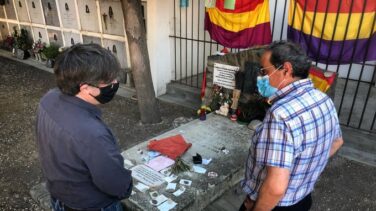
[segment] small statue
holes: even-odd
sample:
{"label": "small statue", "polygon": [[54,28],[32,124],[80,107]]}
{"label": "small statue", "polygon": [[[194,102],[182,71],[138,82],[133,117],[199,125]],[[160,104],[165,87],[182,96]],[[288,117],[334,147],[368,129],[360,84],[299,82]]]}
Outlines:
{"label": "small statue", "polygon": [[217,114],[225,116],[227,116],[229,112],[229,104],[227,102],[223,102],[225,103],[220,107],[220,109],[215,111],[216,113]]}

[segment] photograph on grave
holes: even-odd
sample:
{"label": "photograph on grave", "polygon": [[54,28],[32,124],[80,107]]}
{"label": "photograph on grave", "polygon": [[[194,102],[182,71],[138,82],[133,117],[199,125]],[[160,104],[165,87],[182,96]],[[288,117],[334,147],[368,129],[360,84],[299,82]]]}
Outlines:
{"label": "photograph on grave", "polygon": [[42,9],[41,2],[40,0],[27,0],[29,15],[30,13],[30,18],[32,23],[43,24],[44,24],[44,20],[43,13]]}
{"label": "photograph on grave", "polygon": [[97,32],[99,33],[100,31],[98,18],[97,5],[95,0],[79,0],[81,1],[77,1],[78,9],[78,13],[80,14],[79,18],[81,26],[81,30],[86,31]]}
{"label": "photograph on grave", "polygon": [[57,8],[56,1],[54,0],[42,0],[43,10],[46,22],[46,25],[56,26],[60,26],[60,22],[59,21]]}
{"label": "photograph on grave", "polygon": [[4,5],[6,13],[7,19],[10,19],[17,20],[16,13],[13,2],[13,0],[6,0],[5,3],[5,5]]}
{"label": "photograph on grave", "polygon": [[74,0],[66,0],[64,1],[58,1],[60,13],[60,15],[63,27],[65,28],[78,29],[77,14],[77,10],[76,5]]}
{"label": "photograph on grave", "polygon": [[121,3],[119,0],[109,0],[107,1],[100,1],[101,20],[103,33],[108,34],[123,36],[124,36],[124,20],[122,8]]}
{"label": "photograph on grave", "polygon": [[29,16],[26,3],[26,0],[17,0],[15,6],[16,4],[16,8],[19,22],[30,22]]}

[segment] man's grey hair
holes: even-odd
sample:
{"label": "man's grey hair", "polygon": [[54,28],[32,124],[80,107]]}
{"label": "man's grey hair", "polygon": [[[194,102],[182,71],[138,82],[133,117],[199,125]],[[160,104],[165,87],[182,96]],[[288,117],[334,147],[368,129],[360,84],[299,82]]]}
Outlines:
{"label": "man's grey hair", "polygon": [[63,52],[57,59],[54,68],[57,85],[62,92],[69,95],[76,95],[79,91],[80,86],[85,83],[90,84],[97,85],[100,83],[109,83],[118,77],[120,70],[120,65],[116,57],[108,50],[103,48],[97,44],[76,44]]}
{"label": "man's grey hair", "polygon": [[282,66],[285,62],[289,62],[292,64],[293,72],[293,77],[298,77],[303,79],[308,77],[309,73],[309,70],[311,66],[311,61],[301,47],[291,42],[287,41],[275,41],[265,50],[271,51],[271,55],[270,62],[276,67]]}

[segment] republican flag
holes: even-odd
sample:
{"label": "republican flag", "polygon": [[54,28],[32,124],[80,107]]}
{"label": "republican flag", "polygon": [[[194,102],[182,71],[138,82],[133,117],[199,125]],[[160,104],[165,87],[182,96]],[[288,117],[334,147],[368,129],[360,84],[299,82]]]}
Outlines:
{"label": "republican flag", "polygon": [[345,64],[349,63],[376,60],[376,35],[375,20],[376,0],[290,0],[290,5],[288,23],[288,39],[301,45],[307,52],[309,57],[315,59],[319,62],[331,64]]}
{"label": "republican flag", "polygon": [[269,5],[269,0],[237,0],[235,3],[235,9],[225,9],[225,0],[217,0],[215,6],[211,8],[206,8],[205,24],[205,28],[209,33],[212,39],[216,41],[223,46],[231,48],[247,48],[256,45],[261,45],[270,44],[272,39],[271,36],[270,20]]}

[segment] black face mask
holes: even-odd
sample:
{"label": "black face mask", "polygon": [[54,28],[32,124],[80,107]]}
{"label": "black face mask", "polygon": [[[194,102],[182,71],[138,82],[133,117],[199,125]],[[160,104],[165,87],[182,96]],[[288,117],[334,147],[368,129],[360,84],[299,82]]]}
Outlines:
{"label": "black face mask", "polygon": [[96,100],[102,104],[108,103],[108,102],[112,100],[116,93],[119,87],[119,83],[115,83],[104,87],[98,87],[100,90],[100,94],[97,96],[93,96]]}

